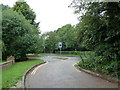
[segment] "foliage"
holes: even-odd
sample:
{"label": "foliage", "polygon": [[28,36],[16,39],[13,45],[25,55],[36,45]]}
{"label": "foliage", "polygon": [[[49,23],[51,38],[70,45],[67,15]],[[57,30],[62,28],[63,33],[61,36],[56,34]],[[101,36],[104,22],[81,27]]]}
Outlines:
{"label": "foliage", "polygon": [[22,1],[17,1],[13,7],[13,10],[19,13],[20,14],[22,14],[25,18],[25,19],[29,20],[31,24],[36,26],[37,28],[39,24],[40,23],[36,23],[35,20],[36,16],[35,12],[31,9],[29,5],[24,1],[20,2]]}
{"label": "foliage", "polygon": [[[93,49],[95,49],[96,53],[99,55],[101,54],[106,56],[109,57],[113,56],[113,51],[114,53],[114,54],[118,55],[118,52],[120,48],[119,45],[120,43],[118,39],[120,35],[119,24],[119,11],[118,11],[120,7],[119,8],[119,3],[91,3],[93,4],[89,4],[87,7],[85,15],[83,15],[80,23],[81,26],[79,32],[79,37],[82,38],[82,41],[84,45],[88,48]],[[114,10],[110,9],[113,7],[114,7]]]}
{"label": "foliage", "polygon": [[[101,56],[105,58],[103,61],[108,63],[104,66],[109,67],[108,72],[111,73],[114,71],[114,74],[119,72],[117,71],[120,67],[115,63],[113,62],[117,62],[119,65],[120,55],[120,39],[119,41],[120,35],[120,10],[119,12],[120,7],[120,3],[118,2],[87,2],[85,3],[81,1],[75,0],[74,1],[72,5],[75,7],[76,11],[75,12],[80,14],[81,12],[82,14],[81,18],[80,16],[80,21],[78,25],[80,27],[76,28],[78,29],[79,36],[78,34],[79,43],[80,43],[87,48],[95,51],[95,53],[97,56]],[[99,66],[99,64],[94,61],[92,62],[87,62],[86,64],[86,68],[91,63],[92,65]],[[101,59],[97,60],[100,61],[100,60]],[[114,68],[113,66],[114,64]],[[83,12],[85,13],[82,13]]]}
{"label": "foliage", "polygon": [[7,62],[5,61],[7,60],[2,60],[1,62],[0,60],[0,64]]}
{"label": "foliage", "polygon": [[[92,58],[94,57],[90,57],[82,60],[84,60],[84,62],[82,61],[79,62],[78,65],[79,66],[85,69],[90,70],[95,72],[100,73],[107,75],[111,75],[110,76],[118,78],[118,74],[120,74],[120,71],[119,70],[115,71],[118,65],[118,62],[116,61],[112,61],[106,60],[106,58],[102,56],[98,56],[100,57]],[[82,57],[84,57],[83,55]]]}
{"label": "foliage", "polygon": [[11,8],[7,5],[0,4],[0,9],[2,9],[2,11],[9,9]]}
{"label": "foliage", "polygon": [[54,52],[55,48],[56,50],[58,39],[55,33],[53,32],[49,32],[50,33],[46,33],[44,36],[43,42],[44,46],[43,44],[45,51],[46,52]]}
{"label": "foliage", "polygon": [[61,28],[60,28],[56,31],[58,36],[61,38],[61,42],[63,43],[63,50],[68,50],[72,49],[73,50],[77,49],[77,43],[76,34],[76,30],[73,28],[75,27],[69,24],[68,24],[66,25]]}
{"label": "foliage", "polygon": [[3,21],[2,26],[2,37],[4,38],[2,38],[6,48],[6,50],[7,51],[3,52],[3,59],[4,59],[8,56],[12,55],[15,56],[15,59],[21,60],[25,60],[26,58],[26,53],[33,51],[31,52],[35,51],[34,52],[38,50],[37,45],[38,47],[39,42],[38,41],[40,40],[39,35],[39,33],[36,27],[30,24],[30,22],[25,19],[22,15],[20,15],[16,12],[10,9],[6,10],[3,11],[2,19],[3,17],[2,23]]}
{"label": "foliage", "polygon": [[27,70],[34,65],[38,64],[43,62],[43,60],[37,59],[33,59],[35,60],[31,60],[22,62],[18,62],[13,65],[9,68],[3,71],[2,74],[2,81],[3,85],[2,83],[2,88],[9,88],[13,86],[15,86],[15,85],[18,81],[18,80],[22,79],[23,74],[27,71],[25,70]]}
{"label": "foliage", "polygon": [[74,27],[75,26],[70,25],[72,24],[68,24],[64,26],[60,28],[59,28],[56,30],[52,32],[52,31],[47,33],[43,35],[42,36],[44,43],[43,41],[44,45],[42,46],[45,46],[45,51],[50,52],[54,52],[59,50],[58,45],[59,42],[62,42],[62,50],[77,50],[78,48],[77,38],[76,34],[77,32]]}

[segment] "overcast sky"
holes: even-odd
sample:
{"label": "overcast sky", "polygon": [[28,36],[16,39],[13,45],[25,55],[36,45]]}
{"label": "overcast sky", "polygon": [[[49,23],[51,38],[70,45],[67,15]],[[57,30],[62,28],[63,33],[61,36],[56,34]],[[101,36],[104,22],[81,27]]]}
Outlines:
{"label": "overcast sky", "polygon": [[[74,25],[78,23],[77,17],[78,16],[74,15],[74,9],[70,8],[68,8],[68,7],[72,1],[73,0],[25,0],[30,6],[36,14],[37,15],[36,20],[36,21],[41,23],[40,24],[39,26],[42,33],[44,33],[50,31],[56,30],[56,29],[61,27],[67,24],[71,24]],[[11,7],[14,5],[17,0],[2,0],[1,2],[5,5],[9,5]]]}

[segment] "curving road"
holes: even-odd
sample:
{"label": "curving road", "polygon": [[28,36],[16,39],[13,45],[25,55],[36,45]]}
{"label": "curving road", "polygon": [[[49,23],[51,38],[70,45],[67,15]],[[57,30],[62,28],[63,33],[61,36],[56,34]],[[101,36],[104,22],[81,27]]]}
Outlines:
{"label": "curving road", "polygon": [[80,58],[74,57],[68,57],[62,56],[48,55],[50,56],[42,57],[40,58],[42,59],[48,62],[48,63],[45,64],[37,67],[30,73],[28,75],[26,79],[26,88],[118,88],[118,85],[114,84],[100,78],[92,76],[83,72],[77,70],[73,65],[80,60],[78,59]]}

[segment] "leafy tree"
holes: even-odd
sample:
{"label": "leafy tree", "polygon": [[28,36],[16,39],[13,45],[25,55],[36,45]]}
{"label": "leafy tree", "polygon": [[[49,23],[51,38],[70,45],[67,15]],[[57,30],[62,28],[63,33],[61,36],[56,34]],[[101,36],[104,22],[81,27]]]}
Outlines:
{"label": "leafy tree", "polygon": [[[83,42],[86,46],[87,47],[91,49],[95,49],[97,51],[98,55],[99,53],[104,55],[106,56],[107,54],[109,58],[111,57],[115,48],[112,47],[116,47],[116,54],[117,54],[119,47],[118,48],[119,42],[117,38],[119,38],[120,33],[119,26],[119,11],[118,11],[120,7],[119,8],[119,3],[92,3],[87,5],[89,6],[87,7],[85,15],[84,14],[81,18],[81,23],[80,21],[81,27],[80,25],[79,34],[80,32],[79,37],[81,37],[83,40]],[[116,44],[115,45],[115,46],[112,45]],[[110,50],[111,47],[111,52]],[[81,36],[82,34],[82,38]],[[112,8],[113,7],[115,8]],[[113,9],[115,10],[112,10]],[[101,49],[102,48],[104,49]],[[105,50],[106,49],[108,50]]]}
{"label": "leafy tree", "polygon": [[[115,66],[109,67],[108,72],[113,72],[118,73],[117,69],[118,70],[120,68],[117,64],[113,64],[114,60],[115,61],[119,63],[120,55],[120,51],[119,53],[120,47],[120,42],[118,38],[120,38],[120,24],[119,26],[120,20],[120,10],[119,12],[120,7],[120,3],[118,2],[99,2],[101,3],[96,2],[92,2],[86,3],[76,0],[74,0],[73,4],[72,4],[75,8],[76,9],[76,13],[80,13],[84,11],[84,12],[80,18],[79,28],[78,30],[79,34],[78,39],[79,37],[80,44],[82,44],[87,48],[95,51],[97,56],[103,56],[105,57],[104,61],[109,61],[106,63],[110,63]],[[115,69],[116,71],[114,71]]]}
{"label": "leafy tree", "polygon": [[0,4],[0,9],[2,9],[2,11],[9,9],[11,8],[7,5]]}
{"label": "leafy tree", "polygon": [[43,46],[45,46],[46,51],[51,52],[58,51],[59,50],[58,45],[59,42],[62,42],[63,45],[62,50],[72,50],[79,49],[77,47],[78,43],[77,45],[77,39],[76,34],[77,32],[73,26],[69,24],[68,24],[64,26],[60,28],[59,28],[53,32],[49,32],[41,36],[47,37],[48,38],[44,39],[44,44],[45,43]]}
{"label": "leafy tree", "polygon": [[39,38],[39,34],[38,30],[36,30],[37,28],[33,25],[29,24],[31,23],[25,19],[24,16],[20,15],[16,12],[10,9],[7,10],[5,10],[3,11],[2,20],[2,38],[6,48],[6,52],[4,53],[3,54],[3,59],[6,59],[7,56],[11,55],[15,56],[15,59],[18,60],[25,60],[26,58],[26,53],[29,53],[31,50],[33,53],[36,52],[36,47],[38,44]]}
{"label": "leafy tree", "polygon": [[37,28],[39,24],[39,22],[37,23],[35,22],[36,14],[35,13],[25,1],[19,2],[21,1],[17,1],[13,7],[13,10],[19,13],[20,14],[22,14],[25,18],[25,19],[29,20],[31,24],[36,26]]}
{"label": "leafy tree", "polygon": [[42,35],[43,43],[44,52],[48,52],[52,53],[56,50],[55,49],[59,48],[58,47],[57,43],[58,45],[58,39],[56,35],[56,33],[51,31],[52,32],[47,32],[47,33]]}
{"label": "leafy tree", "polygon": [[66,25],[60,28],[56,31],[58,36],[60,37],[61,42],[63,42],[63,50],[71,50],[69,49],[73,50],[75,49],[76,38],[75,40],[76,31],[73,26],[72,26],[69,24]]}

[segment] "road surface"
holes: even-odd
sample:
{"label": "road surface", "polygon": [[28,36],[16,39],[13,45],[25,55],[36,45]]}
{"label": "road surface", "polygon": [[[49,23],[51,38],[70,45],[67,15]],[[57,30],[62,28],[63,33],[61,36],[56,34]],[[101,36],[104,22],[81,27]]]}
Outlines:
{"label": "road surface", "polygon": [[97,77],[95,77],[86,73],[79,71],[74,67],[74,64],[79,61],[79,58],[77,57],[70,57],[62,56],[48,55],[50,56],[42,57],[40,58],[44,60],[48,62],[47,63],[43,65],[37,67],[30,73],[28,75],[26,79],[26,83],[25,84],[26,88],[118,88],[118,85],[116,84],[111,83],[107,81]]}

